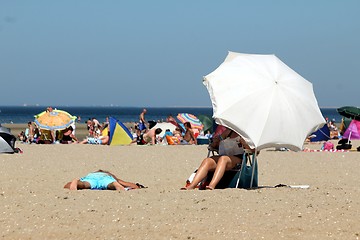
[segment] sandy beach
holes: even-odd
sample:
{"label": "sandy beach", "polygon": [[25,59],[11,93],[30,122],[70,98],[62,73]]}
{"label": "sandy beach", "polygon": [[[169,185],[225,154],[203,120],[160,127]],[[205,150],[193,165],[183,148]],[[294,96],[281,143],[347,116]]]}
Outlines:
{"label": "sandy beach", "polygon": [[[259,155],[259,184],[262,188],[252,190],[238,189],[229,189],[209,191],[183,191],[179,190],[193,171],[207,154],[206,146],[125,146],[63,145],[58,144],[48,145],[24,144],[16,143],[23,150],[23,154],[0,154],[0,160],[2,167],[0,171],[1,187],[0,193],[1,205],[0,231],[3,239],[282,239],[358,239],[360,235],[358,223],[360,210],[360,196],[358,171],[360,167],[359,152],[283,152],[264,150]],[[141,183],[149,188],[127,191],[94,191],[90,190],[72,191],[63,189],[63,185],[74,178],[83,176],[98,169],[109,170],[124,180]],[[309,189],[279,188],[270,188],[280,183],[290,185],[310,185]],[[308,144],[304,146],[313,149],[320,149],[320,144]],[[353,146],[359,146],[360,142],[354,142]]]}

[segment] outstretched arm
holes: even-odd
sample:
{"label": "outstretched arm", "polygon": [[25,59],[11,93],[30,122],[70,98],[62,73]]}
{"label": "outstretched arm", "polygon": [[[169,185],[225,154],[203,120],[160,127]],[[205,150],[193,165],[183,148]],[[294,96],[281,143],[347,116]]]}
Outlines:
{"label": "outstretched arm", "polygon": [[124,187],[130,187],[134,189],[139,188],[135,183],[127,182],[120,179],[113,174],[109,172],[106,172],[113,177],[114,177],[114,178],[118,183]]}
{"label": "outstretched arm", "polygon": [[120,179],[115,175],[108,171],[103,170],[99,169],[98,171],[100,172],[104,172],[110,175],[116,180],[118,184],[122,185],[120,186],[118,186],[115,182],[115,185],[114,183],[115,189],[117,186],[120,188],[122,189],[117,189],[118,190],[123,190],[123,188],[128,187],[132,187],[130,188],[135,189],[139,188],[135,183],[127,182]]}
{"label": "outstretched arm", "polygon": [[135,189],[139,188],[135,183],[129,182],[124,181],[120,179],[116,179],[118,180],[116,181],[124,187],[129,187],[133,189]]}

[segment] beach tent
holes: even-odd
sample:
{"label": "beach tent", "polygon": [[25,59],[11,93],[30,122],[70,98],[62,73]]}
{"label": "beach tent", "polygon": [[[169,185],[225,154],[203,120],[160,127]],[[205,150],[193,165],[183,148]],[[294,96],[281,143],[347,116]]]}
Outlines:
{"label": "beach tent", "polygon": [[128,129],[123,123],[116,119],[110,116],[109,121],[109,126],[103,130],[102,136],[103,135],[107,135],[108,133],[108,129],[110,129],[109,143],[107,144],[112,146],[119,145],[127,145],[131,143],[133,139],[132,135]]}
{"label": "beach tent", "polygon": [[9,128],[3,127],[0,126],[0,153],[14,153],[14,148],[16,139],[14,135],[12,135]]}
{"label": "beach tent", "polygon": [[324,126],[315,132],[310,135],[315,137],[310,138],[310,140],[311,142],[326,141],[330,139],[330,130],[327,124],[324,124]]}
{"label": "beach tent", "polygon": [[360,121],[356,120],[352,120],[350,124],[347,128],[343,135],[344,140],[345,139],[358,140],[360,139]]}

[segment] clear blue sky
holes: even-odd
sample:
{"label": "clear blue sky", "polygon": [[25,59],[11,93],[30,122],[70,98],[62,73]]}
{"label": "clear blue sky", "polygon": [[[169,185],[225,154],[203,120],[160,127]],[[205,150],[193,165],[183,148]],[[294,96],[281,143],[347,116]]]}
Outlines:
{"label": "clear blue sky", "polygon": [[360,106],[360,0],[330,0],[228,1],[195,0],[175,1],[120,1],[66,0],[58,1],[46,0],[40,1],[0,0],[0,105],[69,105],[82,106],[107,105],[156,107],[177,106],[211,106],[208,93],[201,79],[221,64],[229,51],[248,53],[274,54],[313,84],[320,107],[339,107],[345,105]]}

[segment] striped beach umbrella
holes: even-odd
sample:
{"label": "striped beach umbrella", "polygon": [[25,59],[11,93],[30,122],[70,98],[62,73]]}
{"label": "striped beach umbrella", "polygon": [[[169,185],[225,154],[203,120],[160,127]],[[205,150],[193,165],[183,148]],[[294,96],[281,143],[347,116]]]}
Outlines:
{"label": "striped beach umbrella", "polygon": [[40,129],[55,130],[60,130],[65,129],[75,122],[76,117],[72,116],[72,115],[65,111],[59,110],[52,110],[51,112],[47,111],[42,112],[36,115],[35,114],[35,119],[34,121],[38,126]]}
{"label": "striped beach umbrella", "polygon": [[201,122],[195,115],[187,113],[180,113],[177,115],[177,119],[181,122],[183,123],[187,122],[191,122],[190,123],[192,127],[192,128],[202,130],[203,128],[203,124]]}

